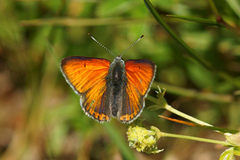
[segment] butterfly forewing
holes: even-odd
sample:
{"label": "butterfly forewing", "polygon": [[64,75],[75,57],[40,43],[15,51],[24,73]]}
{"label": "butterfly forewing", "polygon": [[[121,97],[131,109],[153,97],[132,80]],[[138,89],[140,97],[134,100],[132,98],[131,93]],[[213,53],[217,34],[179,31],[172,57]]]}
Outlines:
{"label": "butterfly forewing", "polygon": [[111,115],[109,107],[109,101],[106,96],[106,81],[105,77],[107,76],[109,67],[110,65],[110,61],[100,58],[94,58],[78,56],[74,56],[72,57],[68,57],[62,60],[61,65],[61,69],[64,76],[66,80],[70,85],[76,93],[80,94],[81,98],[80,99],[80,103],[85,113],[91,117],[101,122],[110,120]]}
{"label": "butterfly forewing", "polygon": [[123,99],[124,102],[119,114],[119,119],[120,121],[129,123],[131,122],[139,116],[145,104],[145,100],[144,100],[147,95],[148,91],[150,90],[150,86],[155,76],[155,71],[156,67],[154,63],[152,61],[148,60],[127,60],[125,64],[126,76],[127,78],[125,95]]}

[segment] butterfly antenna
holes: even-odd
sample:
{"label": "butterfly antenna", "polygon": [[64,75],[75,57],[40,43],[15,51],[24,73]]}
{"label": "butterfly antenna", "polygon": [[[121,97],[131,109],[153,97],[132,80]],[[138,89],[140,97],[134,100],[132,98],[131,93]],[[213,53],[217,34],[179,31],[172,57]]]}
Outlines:
{"label": "butterfly antenna", "polygon": [[116,57],[109,49],[99,42],[89,33],[87,34],[97,43],[102,47],[112,54],[115,58]]}
{"label": "butterfly antenna", "polygon": [[120,57],[122,57],[123,54],[127,51],[139,41],[145,36],[143,34],[140,38],[131,45],[122,53]]}

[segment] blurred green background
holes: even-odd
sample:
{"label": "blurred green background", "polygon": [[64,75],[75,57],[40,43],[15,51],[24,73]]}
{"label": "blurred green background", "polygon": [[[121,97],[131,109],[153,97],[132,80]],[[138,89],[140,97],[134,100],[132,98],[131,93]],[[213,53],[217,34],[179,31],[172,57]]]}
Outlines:
{"label": "blurred green background", "polygon": [[[217,159],[226,148],[222,146],[191,141],[167,138],[161,138],[158,142],[159,149],[164,148],[164,152],[154,155],[149,155],[137,152],[133,149],[129,148],[126,136],[126,126],[114,119],[109,123],[100,124],[84,114],[79,104],[79,96],[75,94],[65,81],[60,71],[60,62],[62,58],[74,55],[104,58],[112,61],[114,57],[90,38],[87,33],[92,34],[95,38],[118,56],[144,33],[144,38],[123,55],[123,59],[149,59],[155,62],[157,69],[156,77],[150,95],[156,97],[156,84],[167,89],[166,98],[169,104],[181,111],[200,119],[215,126],[236,129],[240,126],[240,112],[239,97],[236,91],[240,89],[228,81],[221,78],[192,59],[186,54],[186,50],[169,36],[167,32],[154,20],[143,1],[139,0],[41,0],[0,0],[0,159],[9,160],[19,159],[24,160],[56,159],[83,160],[96,160],[109,159],[118,160],[127,159],[152,160],[156,159],[173,160],[184,160],[188,159],[201,160],[208,160]],[[237,81],[240,81],[240,38],[234,33],[226,29],[172,18],[164,17],[164,19],[169,25],[187,44],[219,70],[227,73]],[[215,132],[174,123],[158,118],[159,114],[174,118],[180,118],[164,110],[150,111],[146,108],[154,104],[146,99],[146,107],[140,117],[145,119],[144,123],[148,129],[152,124],[165,132],[197,136],[213,139],[225,140],[223,136]],[[151,0],[160,14],[167,15],[171,14],[189,17],[196,17],[214,20],[214,15],[207,0],[192,1],[186,0]],[[217,8],[224,19],[232,26],[239,29],[240,22],[239,1],[214,0]],[[233,2],[238,2],[234,6]]]}

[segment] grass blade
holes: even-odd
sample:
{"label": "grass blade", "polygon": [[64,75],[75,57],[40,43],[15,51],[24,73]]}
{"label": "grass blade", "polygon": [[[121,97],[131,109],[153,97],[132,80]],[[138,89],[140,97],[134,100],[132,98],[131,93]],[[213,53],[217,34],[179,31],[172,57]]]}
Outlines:
{"label": "grass blade", "polygon": [[186,20],[188,21],[201,23],[207,25],[213,26],[224,27],[222,24],[220,24],[213,20],[204,19],[200,18],[193,18],[181,16],[173,15],[167,15],[167,17],[175,18],[180,19]]}
{"label": "grass blade", "polygon": [[226,73],[225,72],[216,70],[210,63],[200,56],[191,48],[178,36],[177,36],[165,22],[150,2],[149,0],[144,0],[144,2],[146,6],[149,10],[158,23],[171,35],[173,39],[174,39],[188,51],[187,54],[202,65],[214,73],[218,76],[228,81],[237,87],[240,88],[240,82],[236,80],[232,77]]}

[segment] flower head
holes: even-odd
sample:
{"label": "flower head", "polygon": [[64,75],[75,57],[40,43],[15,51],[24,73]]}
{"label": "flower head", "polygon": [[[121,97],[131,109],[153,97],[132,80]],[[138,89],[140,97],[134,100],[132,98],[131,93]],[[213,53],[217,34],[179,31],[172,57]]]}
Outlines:
{"label": "flower head", "polygon": [[130,148],[137,148],[135,149],[139,152],[145,152],[149,154],[154,153],[154,154],[157,153],[161,152],[163,150],[158,150],[157,147],[156,143],[157,141],[161,136],[161,132],[155,127],[151,127],[151,130],[148,130],[142,127],[137,126],[133,127],[131,125],[128,129],[127,134]]}

